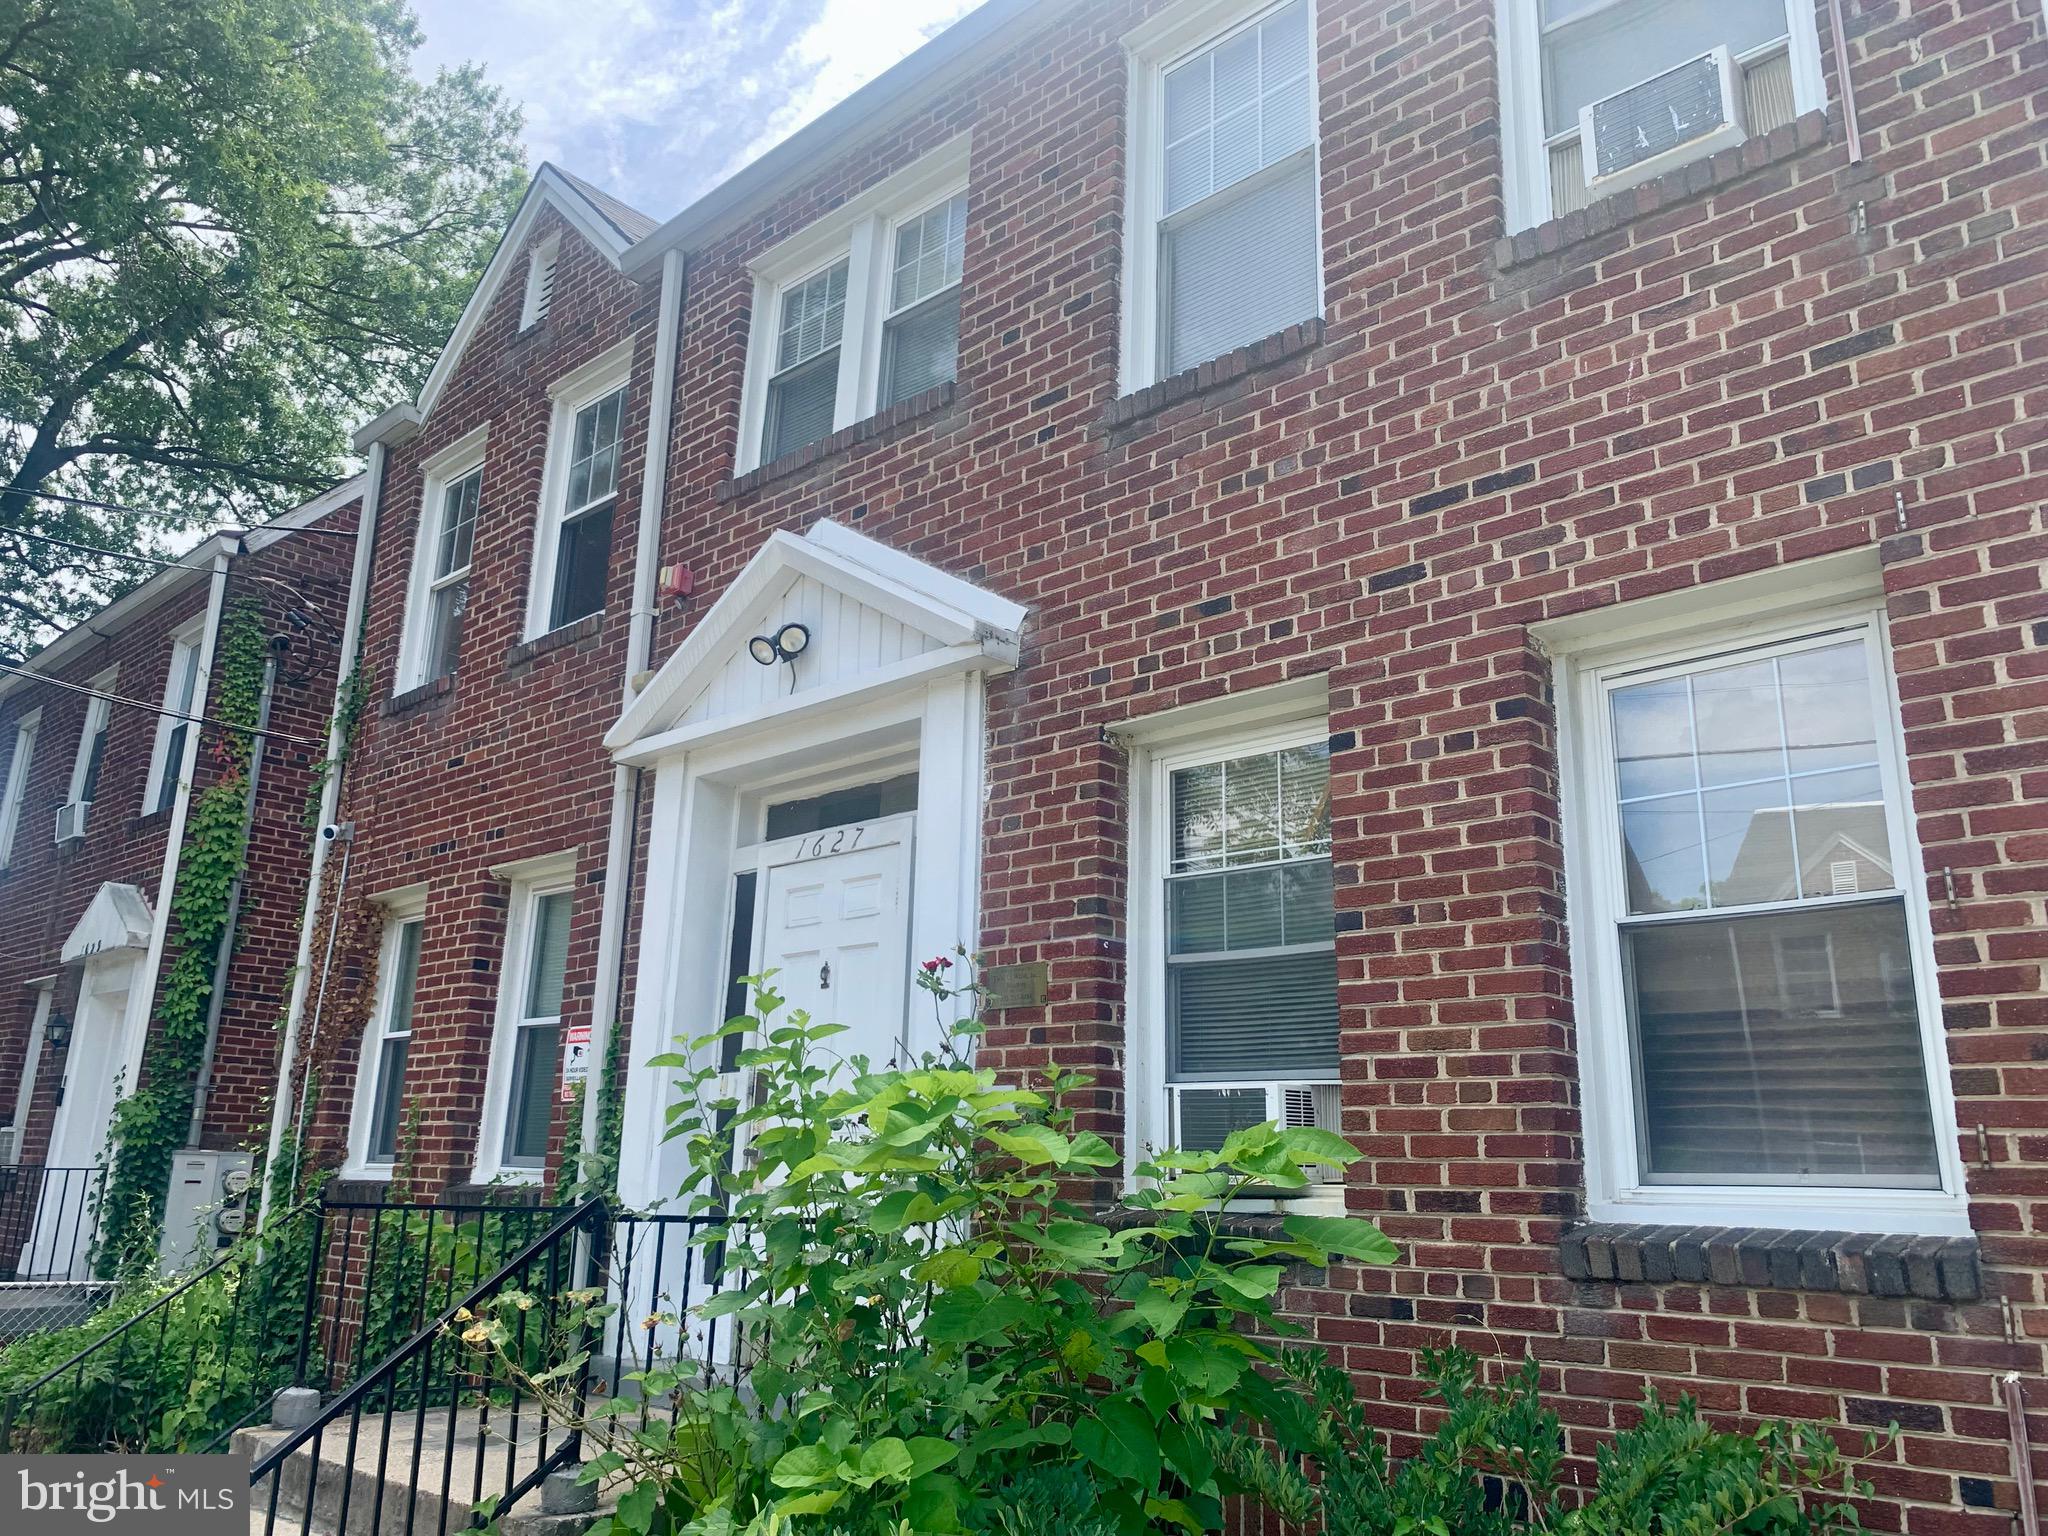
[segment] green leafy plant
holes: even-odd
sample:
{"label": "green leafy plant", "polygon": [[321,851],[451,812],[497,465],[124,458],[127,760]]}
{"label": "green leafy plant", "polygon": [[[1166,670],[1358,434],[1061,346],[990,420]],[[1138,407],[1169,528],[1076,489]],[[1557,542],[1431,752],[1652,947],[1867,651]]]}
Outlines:
{"label": "green leafy plant", "polygon": [[[1541,1400],[1539,1365],[1528,1359],[1494,1383],[1482,1382],[1476,1357],[1452,1348],[1423,1355],[1423,1372],[1444,1411],[1428,1439],[1404,1461],[1391,1461],[1345,1371],[1314,1351],[1286,1350],[1278,1366],[1291,1391],[1270,1425],[1277,1448],[1240,1438],[1225,1446],[1224,1461],[1258,1500],[1290,1522],[1334,1536],[1531,1536],[1534,1532],[1563,1536],[1836,1536],[1861,1529],[1852,1500],[1871,1491],[1830,1433],[1818,1425],[1772,1422],[1747,1435],[1720,1431],[1701,1418],[1689,1397],[1670,1407],[1647,1395],[1638,1422],[1599,1448],[1590,1491],[1566,1482],[1561,1421]],[[1866,1436],[1865,1454],[1874,1454],[1885,1439]]]}
{"label": "green leafy plant", "polygon": [[[1234,1485],[1217,1452],[1232,1428],[1264,1419],[1281,1393],[1258,1369],[1275,1359],[1264,1339],[1289,1331],[1273,1304],[1290,1265],[1392,1261],[1395,1247],[1365,1220],[1290,1213],[1270,1238],[1226,1234],[1216,1213],[1248,1191],[1302,1191],[1310,1165],[1350,1164],[1359,1154],[1329,1131],[1263,1125],[1235,1133],[1215,1152],[1170,1152],[1138,1167],[1142,1187],[1108,1217],[1076,1195],[1123,1164],[1114,1147],[1077,1121],[1090,1079],[1065,1071],[1028,1087],[968,1061],[974,1024],[946,1027],[941,1050],[901,1068],[831,1056],[840,1027],[789,1014],[765,977],[756,984],[756,1012],[656,1063],[684,1074],[668,1133],[686,1146],[691,1173],[679,1204],[710,1221],[698,1244],[721,1255],[729,1285],[672,1322],[687,1327],[721,1321],[737,1341],[732,1373],[722,1378],[689,1361],[642,1361],[629,1399],[599,1405],[585,1425],[599,1452],[583,1473],[626,1488],[595,1536],[661,1536],[749,1531],[1023,1531],[1000,1491],[1051,1466],[1084,1472],[1104,1531],[1216,1530]],[[619,1298],[598,1286],[569,1297],[557,1366],[525,1377],[530,1388],[564,1399],[589,1366],[580,1341],[621,1319]],[[510,1293],[464,1331],[471,1346],[503,1357],[534,1298]],[[730,1036],[756,1088],[746,1103],[723,1095],[716,1063]],[[919,972],[943,1025],[954,997],[948,956]]]}

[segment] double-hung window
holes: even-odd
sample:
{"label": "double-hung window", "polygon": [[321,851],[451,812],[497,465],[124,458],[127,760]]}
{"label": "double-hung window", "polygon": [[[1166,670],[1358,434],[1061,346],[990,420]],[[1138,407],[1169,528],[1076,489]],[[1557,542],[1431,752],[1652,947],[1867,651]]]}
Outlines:
{"label": "double-hung window", "polygon": [[379,1172],[388,1170],[396,1163],[403,1126],[404,1080],[413,1025],[425,923],[423,896],[413,896],[394,902],[381,949],[377,1003],[358,1058],[355,1103],[351,1129],[351,1164],[356,1171]]}
{"label": "double-hung window", "polygon": [[1596,197],[1748,137],[1765,134],[1825,104],[1814,4],[1803,0],[1504,0],[1503,106],[1510,229],[1521,229],[1584,207]]}
{"label": "double-hung window", "polygon": [[555,408],[529,614],[528,639],[601,612],[606,602],[624,434],[631,347],[627,343],[554,385]]}
{"label": "double-hung window", "polygon": [[1241,17],[1225,31],[1192,38],[1181,32],[1139,38],[1133,45],[1132,228],[1126,256],[1125,386],[1132,389],[1184,371],[1321,314],[1322,298],[1314,40],[1310,0],[1288,0]]}
{"label": "double-hung window", "polygon": [[181,773],[196,695],[199,666],[200,636],[195,630],[178,635],[174,640],[142,810],[145,816],[167,810],[174,802]]}
{"label": "double-hung window", "polygon": [[35,710],[22,717],[15,726],[4,786],[0,791],[0,870],[11,865],[14,845],[26,798],[35,742],[40,722],[40,710]]}
{"label": "double-hung window", "polygon": [[1271,1120],[1337,1129],[1339,1048],[1330,832],[1330,778],[1326,728],[1319,718],[1312,728],[1293,726],[1215,738],[1150,757],[1137,854],[1141,1015],[1161,1066],[1157,1105],[1144,1140],[1194,1150],[1215,1150],[1233,1130]]}
{"label": "double-hung window", "polygon": [[[82,835],[90,806],[96,796],[103,765],[111,716],[110,698],[118,682],[118,669],[110,669],[90,680],[90,689],[67,797],[68,829],[73,836]],[[60,840],[66,825],[60,818]]]}
{"label": "double-hung window", "polygon": [[536,861],[521,869],[512,883],[506,955],[491,1068],[491,1084],[477,1171],[480,1177],[540,1169],[545,1163],[555,1106],[561,1094],[562,1029],[574,890],[574,855]]}
{"label": "double-hung window", "polygon": [[782,291],[778,300],[774,374],[768,384],[767,418],[764,428],[765,457],[774,459],[824,438],[832,432],[840,366],[849,262],[843,258]]}
{"label": "double-hung window", "polygon": [[960,292],[964,263],[967,198],[963,191],[895,227],[888,284],[888,310],[883,329],[879,406],[886,408],[955,378],[960,328]]}
{"label": "double-hung window", "polygon": [[858,196],[835,213],[764,256],[756,267],[755,324],[748,357],[739,456],[742,471],[798,451],[865,418],[952,380],[957,375],[968,216],[965,143],[962,139]]}
{"label": "double-hung window", "polygon": [[1878,616],[1846,611],[1838,620],[1760,634],[1711,637],[1687,651],[1626,654],[1579,671],[1575,695],[1583,867],[1574,884],[1574,944],[1593,985],[1583,988],[1595,1214],[1644,1220],[1721,1220],[1763,1226],[1932,1231],[1959,1220],[1939,1083],[1940,1040],[1896,724]]}
{"label": "double-hung window", "polygon": [[401,692],[456,675],[459,665],[483,479],[484,457],[489,431],[488,423],[430,458],[423,467],[422,502],[408,596],[406,630],[401,643],[396,685]]}

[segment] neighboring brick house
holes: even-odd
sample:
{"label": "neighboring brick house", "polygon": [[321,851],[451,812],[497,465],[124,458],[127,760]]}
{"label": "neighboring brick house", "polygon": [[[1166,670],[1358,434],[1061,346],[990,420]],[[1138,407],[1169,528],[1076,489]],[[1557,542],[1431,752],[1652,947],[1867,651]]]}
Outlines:
{"label": "neighboring brick house", "polygon": [[[163,978],[180,951],[170,900],[188,838],[190,804],[221,777],[217,637],[237,613],[261,627],[276,665],[236,934],[214,1045],[194,1096],[191,1150],[228,1153],[258,1146],[276,1076],[276,1027],[288,987],[312,833],[304,813],[322,762],[362,484],[354,479],[253,531],[217,535],[41,649],[0,683],[0,1103],[7,1167],[0,1199],[0,1272],[75,1277],[86,1265],[95,1168],[103,1165],[116,1101],[141,1083]],[[177,1233],[171,1247],[184,1254],[191,1234]]]}
{"label": "neighboring brick house", "polygon": [[[2048,19],[2034,0],[1745,0],[1727,5],[996,0],[660,229],[614,222],[578,183],[544,172],[418,414],[379,423],[382,508],[364,630],[372,699],[341,805],[357,827],[351,890],[386,900],[376,998],[344,1021],[313,1133],[358,1173],[448,1182],[544,1177],[564,1138],[562,1042],[626,1030],[619,1188],[635,1204],[675,1189],[656,1053],[723,1018],[733,973],[766,965],[876,1057],[932,1040],[904,980],[915,960],[962,942],[999,969],[984,1061],[1023,1074],[1056,1062],[1098,1075],[1097,1127],[1127,1153],[1279,1113],[1337,1124],[1367,1159],[1312,1198],[1375,1217],[1404,1250],[1393,1269],[1338,1268],[1284,1297],[1397,1434],[1420,1423],[1416,1352],[1445,1342],[1542,1361],[1579,1453],[1652,1387],[1736,1420],[1786,1414],[1904,1430],[1874,1480],[1873,1525],[2003,1536],[2017,1502],[1997,1379],[2018,1371],[2047,1446],[2048,1190],[2044,886],[2048,886],[2048,539],[2040,480],[2048,386]],[[474,514],[473,598],[452,686],[431,681],[437,575],[410,530]],[[566,522],[588,505],[608,518],[608,574],[558,615]],[[1628,88],[1666,69],[1654,113]]]}

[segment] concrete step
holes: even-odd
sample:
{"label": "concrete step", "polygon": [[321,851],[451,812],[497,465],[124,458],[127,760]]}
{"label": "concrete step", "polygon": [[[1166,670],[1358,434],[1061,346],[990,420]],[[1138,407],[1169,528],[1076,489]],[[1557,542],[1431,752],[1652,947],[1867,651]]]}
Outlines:
{"label": "concrete step", "polygon": [[[251,1536],[452,1536],[469,1528],[477,1487],[488,1495],[531,1470],[542,1457],[539,1429],[529,1405],[515,1430],[501,1409],[484,1416],[475,1408],[428,1410],[423,1423],[415,1412],[392,1413],[387,1449],[382,1415],[363,1417],[351,1459],[347,1417],[329,1425],[318,1440],[318,1470],[315,1476],[312,1444],[289,1456],[278,1475],[251,1488]],[[536,1488],[498,1516],[502,1536],[579,1536],[597,1513],[555,1514],[543,1510],[542,1490]],[[237,1431],[233,1446],[257,1459],[291,1432],[265,1427]],[[551,1453],[561,1442],[563,1430],[551,1424],[545,1446]],[[278,1484],[274,1524],[270,1511],[273,1480]],[[385,1472],[377,1475],[381,1452]]]}

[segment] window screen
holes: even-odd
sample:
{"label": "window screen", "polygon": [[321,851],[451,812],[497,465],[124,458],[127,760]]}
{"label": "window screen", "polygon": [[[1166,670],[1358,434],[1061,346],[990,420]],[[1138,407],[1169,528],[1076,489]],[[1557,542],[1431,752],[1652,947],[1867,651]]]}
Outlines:
{"label": "window screen", "polygon": [[1938,1187],[1939,1177],[1904,895],[1892,842],[1887,788],[1879,759],[1878,711],[1886,705],[1865,633],[1739,655],[1612,689],[1608,696],[1624,907],[1619,936],[1635,1061],[1642,1174],[1647,1182]]}
{"label": "window screen", "polygon": [[469,588],[469,575],[482,476],[480,468],[444,488],[440,523],[435,542],[433,574],[430,583],[425,678],[430,679],[455,675]]}
{"label": "window screen", "polygon": [[1169,1079],[1184,1082],[1335,1078],[1338,1066],[1334,936],[1329,834],[1328,748],[1320,742],[1180,769],[1171,774],[1166,946]]}
{"label": "window screen", "polygon": [[549,628],[559,628],[603,609],[608,581],[625,391],[620,389],[578,411],[573,427],[564,516],[559,532]]}

